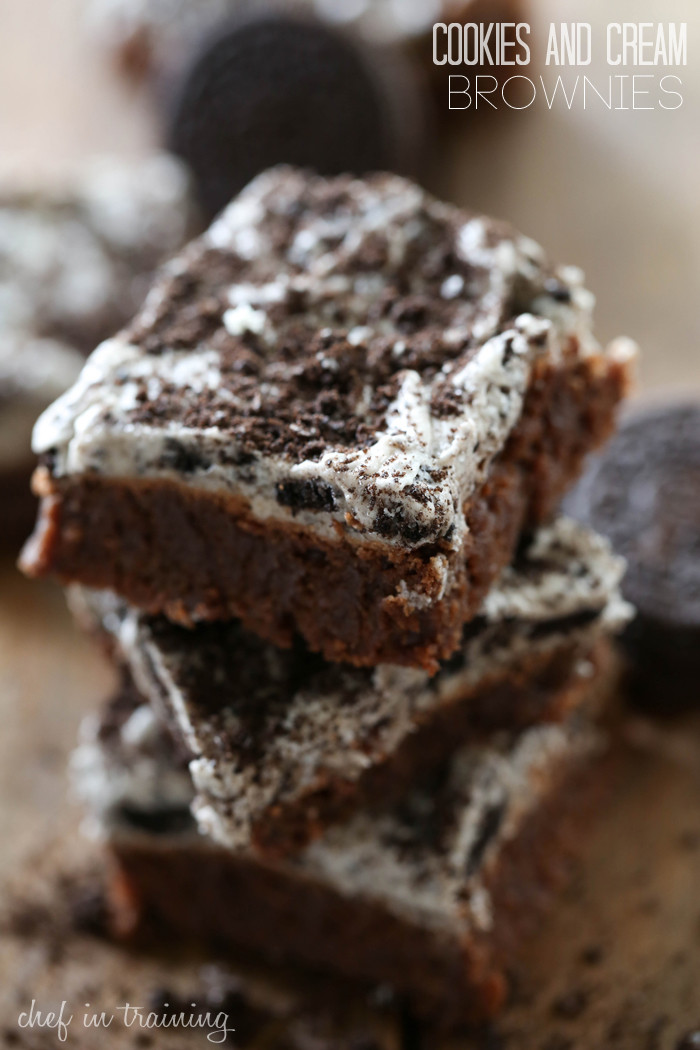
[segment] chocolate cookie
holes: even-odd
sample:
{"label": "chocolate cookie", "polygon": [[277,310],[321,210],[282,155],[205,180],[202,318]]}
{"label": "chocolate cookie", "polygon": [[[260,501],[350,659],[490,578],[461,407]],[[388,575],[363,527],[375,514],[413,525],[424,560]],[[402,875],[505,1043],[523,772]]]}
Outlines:
{"label": "chocolate cookie", "polygon": [[422,123],[420,98],[410,73],[393,54],[387,67],[368,46],[311,18],[269,12],[259,16],[232,19],[219,27],[204,41],[173,91],[167,136],[171,150],[190,164],[203,206],[213,216],[257,173],[277,163],[290,163],[328,175],[350,172],[359,174],[380,169],[411,172],[416,132]]}
{"label": "chocolate cookie", "polygon": [[624,636],[633,664],[633,694],[643,705],[668,711],[697,701],[700,670],[700,404],[686,403],[638,413],[627,420],[605,453],[595,460],[580,484],[567,500],[566,510],[609,537],[616,551],[627,558],[629,567],[623,588],[626,597],[638,608],[638,615]]}

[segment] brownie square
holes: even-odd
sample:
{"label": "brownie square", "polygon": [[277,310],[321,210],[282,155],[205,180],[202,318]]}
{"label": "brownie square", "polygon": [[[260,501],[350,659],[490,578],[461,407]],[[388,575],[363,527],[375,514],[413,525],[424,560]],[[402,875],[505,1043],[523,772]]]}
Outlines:
{"label": "brownie square", "polygon": [[105,157],[93,159],[71,176],[53,185],[19,183],[8,176],[0,178],[0,294],[3,308],[0,318],[0,341],[13,335],[59,340],[88,354],[97,344],[131,319],[143,301],[159,263],[181,247],[192,233],[195,219],[186,170],[174,157],[159,154],[141,161],[119,161]]}
{"label": "brownie square", "polygon": [[[584,722],[535,727],[518,734],[498,734],[477,746],[465,747],[416,785],[397,804],[373,813],[360,812],[344,825],[333,828],[296,857],[275,863],[219,846],[197,828],[181,798],[165,786],[171,776],[180,785],[186,770],[149,707],[123,705],[116,729],[113,709],[78,750],[74,766],[76,778],[113,860],[112,904],[115,929],[124,936],[156,935],[204,943],[221,955],[244,946],[275,962],[288,961],[370,985],[380,983],[409,1000],[412,1009],[446,1026],[481,1021],[496,1014],[506,998],[509,973],[528,936],[533,934],[581,848],[584,819],[606,784],[603,739]],[[202,801],[195,807],[201,828],[215,830],[220,816]],[[112,806],[103,805],[112,790]]]}
{"label": "brownie square", "polygon": [[22,561],[28,573],[115,591],[135,606],[185,624],[239,617],[249,629],[280,646],[289,646],[295,633],[328,659],[363,665],[394,663],[433,671],[459,647],[463,625],[475,616],[493,580],[512,557],[521,534],[549,517],[589,451],[607,437],[628,379],[630,344],[622,341],[603,351],[591,335],[591,299],[577,270],[552,268],[537,245],[503,225],[436,201],[410,182],[392,175],[327,180],[282,167],[256,178],[204,235],[170,265],[131,327],[96,350],[76,385],[43,416],[35,430],[41,517]]}
{"label": "brownie square", "polygon": [[326,663],[301,644],[282,651],[250,634],[238,622],[203,626],[193,631],[141,615],[109,594],[74,592],[71,602],[82,623],[106,636],[109,646],[182,745],[197,790],[217,814],[217,835],[225,846],[275,857],[300,850],[332,824],[342,822],[360,808],[370,808],[402,796],[420,774],[438,766],[459,744],[478,740],[499,729],[512,731],[540,722],[561,721],[590,695],[608,663],[607,639],[629,619],[630,611],[617,590],[624,569],[604,540],[563,518],[536,534],[490,592],[478,618],[465,631],[461,648],[432,679],[424,671],[384,665],[373,670]]}

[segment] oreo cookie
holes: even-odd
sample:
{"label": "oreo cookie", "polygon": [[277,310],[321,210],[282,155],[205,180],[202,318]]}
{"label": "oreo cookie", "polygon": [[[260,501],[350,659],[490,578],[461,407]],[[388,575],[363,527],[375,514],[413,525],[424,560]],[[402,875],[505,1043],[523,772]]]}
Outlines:
{"label": "oreo cookie", "polygon": [[220,25],[202,44],[172,93],[167,135],[169,148],[190,165],[203,209],[211,216],[219,211],[254,175],[276,164],[287,163],[328,175],[343,173],[361,174],[382,169],[415,174],[423,100],[412,71],[395,51],[380,58],[365,44],[316,20],[289,13],[267,11],[264,15],[243,17]]}
{"label": "oreo cookie", "polygon": [[604,454],[596,458],[575,490],[566,498],[564,510],[609,537],[616,551],[629,561],[623,588],[624,596],[635,605],[639,613],[623,637],[630,656],[632,695],[642,706],[659,711],[676,711],[699,703],[700,653],[700,404],[688,403],[648,410],[628,417]]}

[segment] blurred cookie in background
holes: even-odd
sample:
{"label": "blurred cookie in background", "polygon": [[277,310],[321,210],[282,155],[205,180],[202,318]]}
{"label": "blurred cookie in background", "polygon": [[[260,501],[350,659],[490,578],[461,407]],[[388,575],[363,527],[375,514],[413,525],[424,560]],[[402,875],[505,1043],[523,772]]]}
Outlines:
{"label": "blurred cookie in background", "polygon": [[180,247],[192,232],[193,213],[189,198],[188,177],[183,166],[164,154],[130,164],[106,159],[94,160],[69,185],[58,188],[34,188],[13,184],[0,185],[0,338],[28,336],[60,339],[88,354],[97,343],[127,322],[143,301],[156,266]]}
{"label": "blurred cookie in background", "polygon": [[628,570],[622,586],[625,597],[637,607],[638,615],[622,636],[630,659],[630,682],[633,699],[647,709],[669,714],[700,703],[700,471],[700,403],[681,403],[640,411],[628,417],[604,453],[594,459],[581,482],[564,503],[566,511],[609,537],[616,551],[628,560]]}
{"label": "blurred cookie in background", "polygon": [[389,170],[415,175],[425,154],[427,122],[424,100],[410,69],[397,52],[385,53],[312,17],[270,12],[226,21],[207,38],[173,89],[166,117],[168,147],[189,164],[201,206],[211,218],[258,173],[282,162],[328,175]]}
{"label": "blurred cookie in background", "polygon": [[188,178],[182,165],[168,156],[158,156],[132,164],[104,159],[94,161],[68,185],[60,188],[31,188],[13,183],[0,184],[0,542],[3,551],[16,550],[30,530],[36,507],[28,485],[34,462],[30,447],[31,431],[37,416],[76,379],[85,355],[129,320],[143,301],[154,272],[163,259],[178,249],[193,231],[194,213],[190,200]]}

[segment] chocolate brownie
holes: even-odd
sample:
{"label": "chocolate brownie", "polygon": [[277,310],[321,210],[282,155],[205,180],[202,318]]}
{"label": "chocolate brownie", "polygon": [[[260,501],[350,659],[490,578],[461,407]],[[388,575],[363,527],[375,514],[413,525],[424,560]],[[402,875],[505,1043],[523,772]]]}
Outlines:
{"label": "chocolate brownie", "polygon": [[192,631],[140,615],[106,593],[77,592],[72,599],[80,620],[106,633],[118,658],[126,664],[141,690],[193,756],[190,769],[196,788],[217,813],[217,832],[226,846],[276,856],[294,852],[357,809],[400,797],[421,771],[436,767],[462,741],[478,739],[498,729],[517,729],[537,722],[561,720],[591,692],[606,654],[605,639],[629,619],[629,608],[618,593],[623,564],[611,555],[605,542],[563,518],[552,527],[542,529],[491,590],[478,617],[465,631],[462,647],[431,680],[426,672],[383,665],[373,670],[326,664],[301,645],[283,651],[254,637],[237,623],[204,626]]}
{"label": "chocolate brownie", "polygon": [[[93,797],[104,799],[103,786],[113,776],[120,783],[113,808],[94,810],[101,834],[113,853],[116,871],[113,887],[116,924],[123,935],[136,933],[141,926],[214,944],[219,952],[240,944],[278,961],[287,959],[363,981],[387,984],[410,998],[413,1008],[445,1024],[482,1020],[498,1011],[507,993],[507,976],[526,937],[534,932],[553,894],[563,883],[572,857],[581,847],[581,805],[603,786],[602,767],[595,764],[601,739],[582,723],[531,728],[516,736],[500,734],[485,746],[465,748],[392,807],[373,814],[360,813],[344,826],[335,827],[291,861],[272,863],[219,847],[196,829],[183,806],[181,826],[173,827],[172,812],[158,789],[149,811],[141,780],[132,793],[143,799],[139,812],[120,804],[133,760],[130,753],[121,772],[115,775],[116,754],[107,758],[95,797],[92,786],[105,746],[75,760],[78,787],[89,807]],[[217,829],[218,814],[202,801],[196,812],[203,829]]]}
{"label": "chocolate brownie", "polygon": [[83,361],[81,355],[69,346],[50,339],[29,338],[4,331],[0,322],[0,550],[16,555],[30,532],[37,513],[37,503],[31,491],[30,481],[36,462],[31,450],[31,432],[37,416],[78,377]]}
{"label": "chocolate brownie", "polygon": [[624,591],[639,613],[623,635],[631,660],[633,697],[645,706],[671,712],[697,703],[700,668],[700,403],[683,403],[638,411],[628,417],[604,454],[596,459],[566,503],[574,515],[609,536],[615,549],[627,559],[629,569],[624,582]]}
{"label": "chocolate brownie", "polygon": [[11,337],[17,350],[22,340],[46,338],[62,341],[86,353],[130,319],[141,304],[157,266],[182,245],[191,232],[194,219],[185,170],[175,158],[159,155],[144,161],[131,163],[104,158],[93,161],[60,186],[27,188],[7,179],[0,182],[0,342]]}
{"label": "chocolate brownie", "polygon": [[459,646],[463,624],[475,616],[495,576],[511,559],[521,533],[549,517],[589,451],[608,436],[627,383],[632,346],[623,340],[603,351],[591,334],[591,300],[578,271],[550,267],[537,245],[500,224],[441,203],[397,175],[326,179],[281,167],[256,178],[201,238],[170,264],[131,327],[96,350],[77,384],[42,417],[35,430],[34,447],[42,458],[35,489],[43,498],[40,521],[22,561],[28,573],[115,591],[138,607],[185,624],[235,617],[276,645],[289,645],[295,632],[328,659],[366,665],[388,662],[433,670]]}

